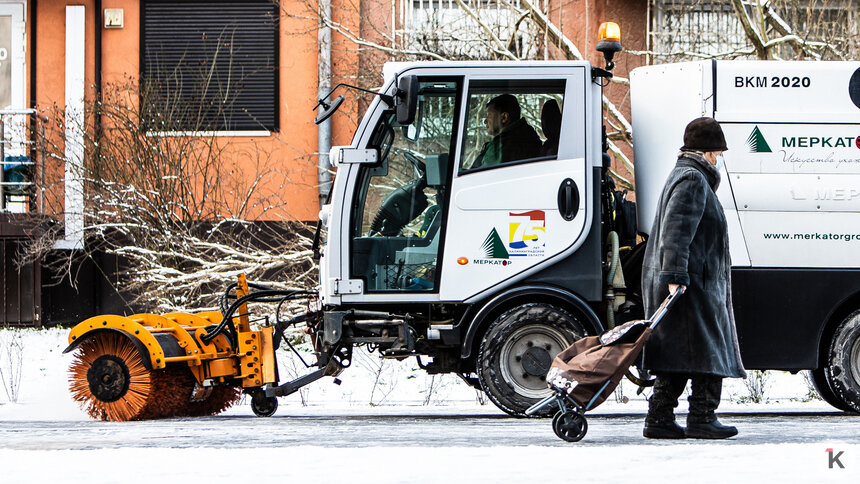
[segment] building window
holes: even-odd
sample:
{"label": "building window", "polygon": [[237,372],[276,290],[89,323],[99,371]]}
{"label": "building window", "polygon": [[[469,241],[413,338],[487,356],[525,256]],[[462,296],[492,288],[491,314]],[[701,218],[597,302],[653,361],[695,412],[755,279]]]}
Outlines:
{"label": "building window", "polygon": [[506,49],[522,59],[540,58],[543,54],[543,36],[532,22],[525,21],[523,14],[524,7],[519,0],[461,0],[465,6],[481,19],[481,24],[461,6],[458,0],[404,0],[400,2],[398,41],[403,42],[402,47],[433,52],[451,60],[466,59],[491,59],[499,57],[499,47],[489,39],[487,29],[503,43]]}
{"label": "building window", "polygon": [[690,59],[691,54],[706,56],[715,56],[733,51],[739,51],[747,47],[747,38],[730,2],[722,0],[651,0],[651,27],[649,32],[650,50],[664,55],[654,57],[653,63],[666,63]]}
{"label": "building window", "polygon": [[[754,58],[755,54],[731,3],[724,0],[649,0],[651,15],[649,27],[649,50],[659,54],[652,57],[652,63],[666,63],[697,58]],[[771,2],[770,6],[777,15],[793,29],[793,33],[808,41],[827,42],[849,58],[855,58],[860,50],[858,42],[857,7],[860,0],[799,0],[795,2]],[[802,58],[801,54],[787,42],[774,47],[771,52],[775,58],[788,60]],[[767,38],[772,40],[783,36],[768,23]],[[752,20],[758,27],[762,22],[754,5],[750,10]]]}
{"label": "building window", "polygon": [[144,0],[142,7],[141,38],[142,60],[142,103],[149,111],[150,129],[154,131],[278,131],[278,6],[269,0],[223,1],[180,1]]}

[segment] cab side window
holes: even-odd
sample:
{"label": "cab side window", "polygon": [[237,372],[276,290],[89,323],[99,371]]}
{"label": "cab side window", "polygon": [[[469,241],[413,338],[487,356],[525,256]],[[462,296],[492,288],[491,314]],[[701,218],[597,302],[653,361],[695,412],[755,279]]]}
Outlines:
{"label": "cab side window", "polygon": [[460,172],[492,168],[511,163],[556,159],[561,127],[561,118],[565,84],[563,80],[503,80],[472,80],[469,87],[467,116],[459,166]]}

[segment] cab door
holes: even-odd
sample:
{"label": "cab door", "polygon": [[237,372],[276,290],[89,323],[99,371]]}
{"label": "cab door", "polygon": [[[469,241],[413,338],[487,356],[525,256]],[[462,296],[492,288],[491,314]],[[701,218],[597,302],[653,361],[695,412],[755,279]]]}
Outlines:
{"label": "cab door", "polygon": [[[592,175],[586,154],[595,148],[587,146],[586,122],[588,110],[586,100],[591,95],[588,68],[582,64],[546,68],[531,67],[483,69],[480,74],[467,77],[462,126],[453,179],[442,268],[441,299],[462,301],[488,294],[527,276],[575,250],[585,238],[591,220]],[[509,122],[503,130],[491,129],[497,120],[499,99],[508,111],[514,103],[519,111],[518,125],[509,123],[516,113],[508,113]],[[534,141],[535,135],[540,140],[536,148]]]}
{"label": "cab door", "polygon": [[394,109],[384,109],[375,120],[367,136],[362,135],[360,145],[378,152],[378,160],[375,164],[358,167],[352,191],[347,242],[347,269],[350,281],[361,281],[360,288],[342,297],[343,302],[403,301],[408,302],[439,300],[442,252],[446,235],[447,202],[454,155],[463,81],[462,76],[418,76],[418,105],[415,122],[408,126],[398,125]]}

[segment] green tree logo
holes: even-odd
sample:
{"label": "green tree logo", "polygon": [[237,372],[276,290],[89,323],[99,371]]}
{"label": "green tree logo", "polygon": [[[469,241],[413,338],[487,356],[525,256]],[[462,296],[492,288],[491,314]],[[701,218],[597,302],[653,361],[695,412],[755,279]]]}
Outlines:
{"label": "green tree logo", "polygon": [[504,244],[495,228],[494,227],[485,240],[482,246],[486,258],[501,259],[508,259],[509,255],[504,245]]}
{"label": "green tree logo", "polygon": [[771,148],[766,141],[758,126],[755,126],[753,130],[747,140],[747,143],[751,152],[756,153],[768,153],[772,152]]}

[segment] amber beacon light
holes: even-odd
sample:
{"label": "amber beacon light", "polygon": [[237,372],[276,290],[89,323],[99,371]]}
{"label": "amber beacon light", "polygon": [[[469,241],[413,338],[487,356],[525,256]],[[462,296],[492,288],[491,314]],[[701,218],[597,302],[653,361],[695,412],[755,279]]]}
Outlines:
{"label": "amber beacon light", "polygon": [[620,42],[621,38],[621,33],[620,28],[618,24],[613,22],[605,22],[600,25],[599,30],[599,41],[613,41]]}
{"label": "amber beacon light", "polygon": [[606,64],[606,70],[612,70],[615,65],[613,61],[614,54],[622,50],[621,41],[621,31],[619,25],[613,22],[605,22],[600,25],[598,34],[599,39],[596,50],[603,53]]}

